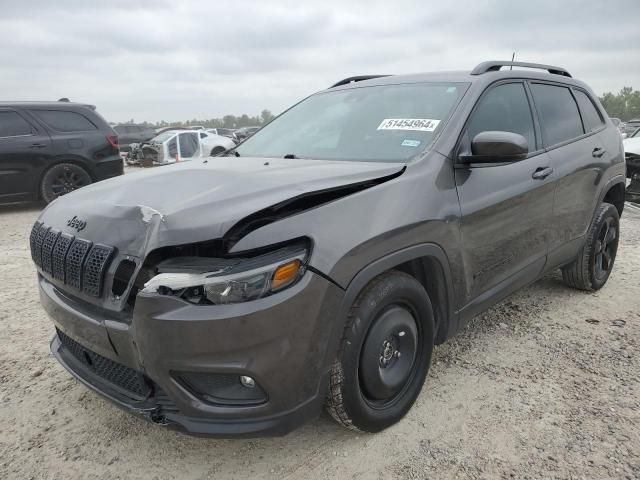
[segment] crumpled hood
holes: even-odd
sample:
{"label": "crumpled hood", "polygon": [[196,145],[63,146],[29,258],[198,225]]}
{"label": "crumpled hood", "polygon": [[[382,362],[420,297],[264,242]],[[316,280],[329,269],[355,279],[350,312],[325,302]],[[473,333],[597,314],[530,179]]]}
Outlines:
{"label": "crumpled hood", "polygon": [[391,163],[221,157],[217,157],[132,173],[92,185],[55,200],[42,214],[40,220],[49,226],[86,239],[116,247],[122,253],[139,257],[160,246],[183,244],[220,238],[236,223],[249,215],[265,208],[304,194],[353,184],[397,174],[402,171],[404,165]]}

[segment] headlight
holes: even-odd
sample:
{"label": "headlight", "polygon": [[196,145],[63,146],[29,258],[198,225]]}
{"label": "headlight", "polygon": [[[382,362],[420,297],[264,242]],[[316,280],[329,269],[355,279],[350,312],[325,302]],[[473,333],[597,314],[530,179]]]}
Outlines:
{"label": "headlight", "polygon": [[146,283],[142,292],[147,293],[155,292],[165,295],[177,296],[195,304],[227,304],[244,302],[261,298],[282,290],[295,284],[303,275],[306,269],[306,262],[308,251],[306,247],[297,246],[295,247],[286,247],[258,257],[242,259],[220,259],[197,257],[177,257],[160,263],[157,268],[160,273]]}

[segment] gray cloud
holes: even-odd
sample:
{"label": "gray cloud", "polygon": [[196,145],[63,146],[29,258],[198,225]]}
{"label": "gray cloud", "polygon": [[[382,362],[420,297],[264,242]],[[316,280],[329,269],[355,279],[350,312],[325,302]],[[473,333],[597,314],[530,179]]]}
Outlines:
{"label": "gray cloud", "polygon": [[257,113],[264,107],[276,112],[347,75],[367,73],[405,73],[436,70],[468,69],[485,59],[508,58],[515,49],[518,59],[563,65],[599,92],[616,91],[627,84],[640,89],[640,1],[571,1],[539,0],[535,2],[458,0],[454,2],[312,0],[268,2],[235,0],[162,2],[147,0],[115,0],[96,2],[81,0],[29,2],[29,8],[10,0],[0,0],[0,88],[4,100],[55,99],[64,96],[98,105],[99,110],[108,120],[174,120],[217,117],[227,113]]}

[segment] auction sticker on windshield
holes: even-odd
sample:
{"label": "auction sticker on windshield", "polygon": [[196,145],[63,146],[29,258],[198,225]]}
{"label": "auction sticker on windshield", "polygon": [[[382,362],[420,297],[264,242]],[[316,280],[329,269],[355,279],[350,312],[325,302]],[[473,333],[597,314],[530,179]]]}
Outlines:
{"label": "auction sticker on windshield", "polygon": [[377,130],[405,130],[418,131],[433,132],[437,127],[441,120],[427,119],[384,119],[377,128]]}

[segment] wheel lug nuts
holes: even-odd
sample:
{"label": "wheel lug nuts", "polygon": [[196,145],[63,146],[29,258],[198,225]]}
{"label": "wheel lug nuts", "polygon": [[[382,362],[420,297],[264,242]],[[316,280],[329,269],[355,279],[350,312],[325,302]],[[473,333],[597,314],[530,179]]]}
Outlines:
{"label": "wheel lug nuts", "polygon": [[394,353],[394,357],[396,358],[400,358],[401,356],[401,352],[399,351],[395,351]]}

